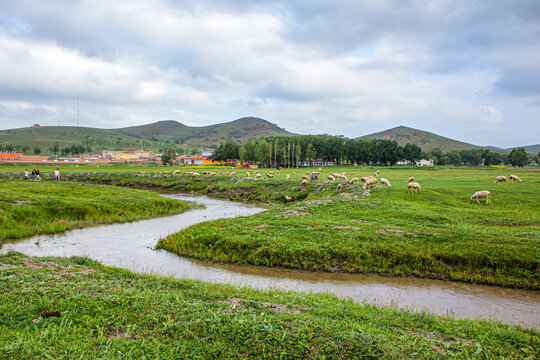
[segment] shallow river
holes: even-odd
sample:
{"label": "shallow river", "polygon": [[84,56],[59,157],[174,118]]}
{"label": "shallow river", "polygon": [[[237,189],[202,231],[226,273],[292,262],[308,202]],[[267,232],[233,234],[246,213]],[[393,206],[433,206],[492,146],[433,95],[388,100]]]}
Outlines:
{"label": "shallow river", "polygon": [[192,210],[179,215],[130,223],[102,226],[70,231],[63,235],[37,237],[4,245],[2,252],[12,250],[35,256],[86,256],[107,265],[125,268],[142,273],[160,274],[169,276],[245,286],[307,292],[328,292],[343,298],[350,298],[359,303],[365,302],[381,306],[394,306],[416,310],[423,310],[440,315],[458,318],[495,319],[506,323],[519,324],[529,327],[540,328],[540,294],[533,292],[431,280],[407,278],[391,278],[369,275],[333,274],[248,266],[224,265],[203,263],[179,257],[163,250],[154,250],[159,239],[194,224],[213,219],[252,215],[264,210],[254,206],[207,198],[184,195],[171,195],[168,197],[205,204],[205,209]]}

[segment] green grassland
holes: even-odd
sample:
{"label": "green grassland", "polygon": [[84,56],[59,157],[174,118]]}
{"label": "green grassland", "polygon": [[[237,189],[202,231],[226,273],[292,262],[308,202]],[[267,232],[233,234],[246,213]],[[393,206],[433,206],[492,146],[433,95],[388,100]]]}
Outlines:
{"label": "green grassland", "polygon": [[[358,185],[344,185],[342,193],[337,193],[334,183],[314,181],[305,189],[297,187],[283,191],[284,179],[261,181],[261,185],[275,182],[279,191],[271,193],[275,200],[281,200],[283,195],[304,201],[276,206],[266,212],[247,218],[218,220],[193,226],[162,240],[159,246],[182,255],[208,260],[268,266],[278,266],[318,271],[378,273],[383,275],[423,277],[540,290],[538,266],[540,261],[540,198],[539,193],[540,171],[516,171],[525,181],[519,184],[493,185],[494,176],[501,171],[447,169],[443,170],[383,169],[380,175],[389,179],[393,186],[389,188],[373,188],[368,197]],[[469,197],[478,190],[491,190],[492,202],[488,205],[470,201]],[[424,187],[418,194],[407,194],[406,181],[410,175]]]}
{"label": "green grassland", "polygon": [[71,182],[35,181],[24,181],[4,180],[0,179],[0,240],[18,239],[39,234],[52,234],[62,232],[70,229],[96,225],[130,221],[179,213],[189,209],[189,205],[176,200],[163,198],[155,193],[124,188],[116,188],[104,186]]}
{"label": "green grassland", "polygon": [[[336,182],[324,181],[331,172],[347,172],[349,178],[372,175],[376,168],[365,167],[327,168],[322,171],[317,181],[310,182],[307,187],[298,186],[307,169],[284,169],[272,179],[257,180],[245,177],[246,169],[235,169],[236,176],[229,176],[233,169],[215,168],[181,169],[182,175],[170,175],[171,171],[178,168],[124,166],[116,168],[91,167],[69,168],[63,177],[74,180],[165,192],[194,192],[237,201],[252,201],[270,205],[268,211],[251,217],[219,220],[193,226],[162,240],[159,246],[184,256],[213,261],[304,269],[316,271],[376,273],[393,276],[414,276],[536,290],[540,288],[538,266],[540,259],[540,197],[537,190],[540,183],[540,171],[536,169],[486,168],[381,168],[380,176],[388,179],[394,185],[390,188],[374,187],[368,194],[357,184],[342,183],[344,191],[337,193]],[[492,191],[491,204],[478,204],[468,198],[479,189]],[[507,175],[518,174],[525,182],[493,185],[496,175]],[[423,186],[418,194],[407,194],[406,181],[410,175]],[[188,172],[198,171],[202,175],[194,178]],[[217,172],[216,177],[203,172]],[[288,203],[285,196],[289,196],[294,200]],[[287,173],[292,180],[285,180]]]}
{"label": "green grassland", "polygon": [[540,345],[538,331],[484,321],[455,320],[426,314],[357,304],[324,294],[310,295],[291,292],[265,291],[199,282],[136,274],[124,270],[106,267],[84,258],[31,258],[15,253],[0,255],[0,282],[2,290],[0,307],[0,359],[173,359],[230,359],[247,358],[270,359],[473,359],[538,359]]}

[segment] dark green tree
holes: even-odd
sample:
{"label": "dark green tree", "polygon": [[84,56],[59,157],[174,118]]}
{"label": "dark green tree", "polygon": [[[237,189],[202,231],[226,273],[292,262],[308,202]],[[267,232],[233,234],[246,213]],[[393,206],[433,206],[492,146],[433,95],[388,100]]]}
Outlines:
{"label": "dark green tree", "polygon": [[418,145],[412,144],[406,144],[403,148],[403,158],[413,163],[421,158],[422,150]]}
{"label": "dark green tree", "polygon": [[175,163],[176,157],[176,150],[173,148],[169,148],[168,150],[161,155],[161,158],[163,165],[167,166],[168,165],[172,165]]}
{"label": "dark green tree", "polygon": [[528,162],[528,155],[525,150],[524,148],[513,148],[508,157],[508,160],[512,166],[517,167],[515,166],[522,167]]}
{"label": "dark green tree", "polygon": [[41,153],[41,149],[40,148],[36,146],[33,150],[33,151],[35,155],[39,155]]}
{"label": "dark green tree", "polygon": [[493,164],[493,153],[488,149],[486,149],[482,151],[481,156],[483,160],[483,165],[485,165],[485,166]]}

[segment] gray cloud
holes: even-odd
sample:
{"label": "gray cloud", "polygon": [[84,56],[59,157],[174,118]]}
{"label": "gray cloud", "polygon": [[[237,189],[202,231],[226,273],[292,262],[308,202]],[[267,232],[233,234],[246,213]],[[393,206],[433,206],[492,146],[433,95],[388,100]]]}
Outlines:
{"label": "gray cloud", "polygon": [[190,125],[205,125],[250,115],[263,117],[289,130],[302,133],[335,133],[353,137],[403,124],[475,143],[511,146],[519,139],[526,143],[539,143],[536,121],[540,111],[538,105],[540,65],[540,4],[537,0],[474,2],[438,1],[238,1],[139,1],[97,2],[88,0],[43,2],[29,0],[0,2],[0,57],[4,60],[0,72],[0,127],[26,126],[38,121],[44,125],[73,123],[74,97],[78,90],[84,102],[86,126],[119,127],[173,118]]}

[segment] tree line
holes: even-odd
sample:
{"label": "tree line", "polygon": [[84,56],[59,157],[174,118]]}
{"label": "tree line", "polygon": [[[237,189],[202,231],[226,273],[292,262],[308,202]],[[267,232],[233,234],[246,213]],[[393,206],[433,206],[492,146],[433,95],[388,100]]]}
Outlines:
{"label": "tree line", "polygon": [[238,143],[231,140],[221,144],[213,152],[212,159],[216,161],[239,160],[243,163],[247,162],[259,164],[264,167],[297,167],[304,163],[311,165],[314,160],[325,161],[332,161],[336,165],[394,165],[400,161],[411,163],[423,158],[432,158],[437,165],[493,165],[505,163],[509,163],[514,166],[523,166],[531,160],[523,148],[515,149],[509,154],[503,154],[485,149],[478,149],[456,150],[445,153],[436,148],[424,153],[418,145],[408,144],[401,146],[395,141],[382,139],[351,139],[326,135],[316,136],[277,137],[271,137],[249,140],[243,143]]}

